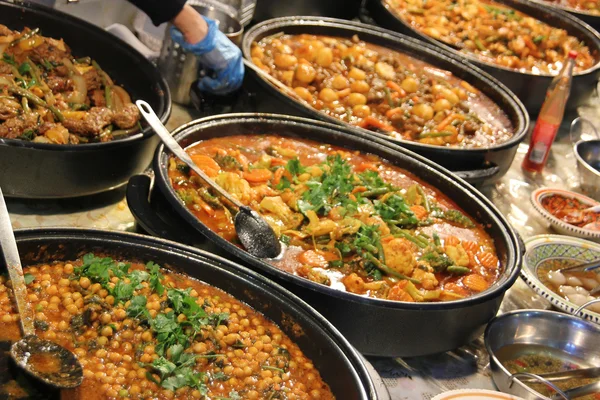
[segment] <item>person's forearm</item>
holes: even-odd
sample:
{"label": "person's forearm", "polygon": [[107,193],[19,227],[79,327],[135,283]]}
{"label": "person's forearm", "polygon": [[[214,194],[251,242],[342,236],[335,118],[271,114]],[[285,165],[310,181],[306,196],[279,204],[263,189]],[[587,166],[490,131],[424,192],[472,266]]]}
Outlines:
{"label": "person's forearm", "polygon": [[129,1],[145,13],[151,18],[153,24],[157,26],[165,22],[171,21],[181,13],[187,0],[127,0]]}
{"label": "person's forearm", "polygon": [[206,22],[198,12],[192,7],[186,4],[180,12],[173,18],[172,22],[181,32],[188,43],[193,44],[197,43],[206,37],[208,31],[208,27]]}

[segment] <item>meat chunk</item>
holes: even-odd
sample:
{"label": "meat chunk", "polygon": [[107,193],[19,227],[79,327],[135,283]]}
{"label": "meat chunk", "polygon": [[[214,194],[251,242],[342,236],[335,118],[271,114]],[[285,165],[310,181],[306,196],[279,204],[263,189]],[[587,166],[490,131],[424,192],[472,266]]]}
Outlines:
{"label": "meat chunk", "polygon": [[34,48],[29,52],[29,56],[34,62],[38,63],[42,63],[46,61],[57,64],[61,64],[64,58],[70,58],[70,51],[66,45],[60,41],[56,41],[51,39],[45,38],[44,42],[38,46]]}
{"label": "meat chunk", "polygon": [[73,84],[71,80],[67,78],[58,76],[51,76],[47,78],[47,85],[49,86],[53,93],[57,93],[69,91],[73,90]]}
{"label": "meat chunk", "polygon": [[472,121],[467,121],[462,125],[463,133],[466,135],[471,136],[475,134],[479,128],[478,124]]}
{"label": "meat chunk", "polygon": [[0,120],[6,120],[17,116],[21,110],[21,105],[15,100],[11,98],[0,98]]}
{"label": "meat chunk", "polygon": [[88,71],[87,71],[83,76],[86,82],[88,92],[93,90],[100,89],[101,87],[102,82],[100,77],[96,69],[92,69]]}
{"label": "meat chunk", "polygon": [[105,107],[106,105],[106,100],[104,91],[99,89],[97,89],[90,92],[90,99],[93,104],[97,107]]}
{"label": "meat chunk", "polygon": [[0,124],[0,137],[4,138],[13,139],[18,137],[23,134],[23,132],[29,129],[36,129],[38,124],[38,120],[37,115],[33,114],[25,114],[7,120],[2,124]]}
{"label": "meat chunk", "polygon": [[114,113],[113,117],[113,121],[119,128],[124,129],[128,129],[132,128],[136,125],[140,118],[140,113],[136,105],[130,103],[124,106],[122,110]]}
{"label": "meat chunk", "polygon": [[94,107],[87,111],[86,111],[80,119],[76,118],[67,118],[63,121],[63,125],[72,133],[75,133],[87,136],[95,136],[99,134],[105,126],[111,123],[113,117],[113,113],[110,109],[103,107]]}

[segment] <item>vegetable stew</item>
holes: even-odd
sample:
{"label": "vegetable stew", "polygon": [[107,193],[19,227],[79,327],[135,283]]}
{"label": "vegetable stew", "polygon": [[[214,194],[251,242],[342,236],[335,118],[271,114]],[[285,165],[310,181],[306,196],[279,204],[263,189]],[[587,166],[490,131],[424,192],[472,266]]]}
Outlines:
{"label": "vegetable stew", "polygon": [[[333,395],[311,362],[293,342],[273,323],[246,305],[220,290],[180,274],[164,270],[152,262],[130,264],[88,253],[79,260],[31,266],[24,270],[29,295],[28,299],[35,311],[35,331],[40,337],[54,341],[74,351],[84,368],[84,381],[79,388],[61,393],[63,399],[133,398],[179,399],[334,399]],[[17,340],[20,335],[17,315],[10,295],[11,287],[5,276],[0,277],[0,341]],[[1,392],[19,394],[17,382],[9,381],[0,387]]]}
{"label": "vegetable stew", "polygon": [[586,44],[563,29],[559,29],[499,2],[488,0],[385,0],[390,10],[411,27],[426,35],[443,42],[463,52],[471,54],[483,61],[504,67],[538,75],[554,75],[559,72],[570,51],[578,51],[575,71],[583,71],[595,65],[596,61]]}
{"label": "vegetable stew", "polygon": [[600,3],[596,0],[544,0],[548,3],[562,7],[595,15],[600,15]]}
{"label": "vegetable stew", "polygon": [[[484,229],[439,191],[419,181],[409,173],[374,156],[311,141],[273,136],[254,135],[217,138],[202,141],[186,149],[194,162],[228,192],[263,215],[282,241],[288,245],[283,258],[270,262],[277,268],[333,288],[375,298],[413,302],[456,300],[484,291],[498,278],[502,266],[496,254],[493,242]],[[178,159],[170,158],[169,175],[174,189],[190,211],[208,227],[226,240],[237,243],[231,212],[223,203],[201,184],[200,178]]]}
{"label": "vegetable stew", "polygon": [[486,96],[468,83],[453,76],[450,72],[438,69],[426,63],[395,51],[363,42],[356,35],[352,39],[307,35],[277,35],[265,38],[252,45],[251,54],[255,64],[292,89],[297,97],[307,105],[327,115],[356,126],[386,134],[394,138],[408,140],[430,145],[466,148],[483,148],[502,143],[510,139],[514,133],[512,124],[504,112]]}
{"label": "vegetable stew", "polygon": [[39,30],[26,28],[20,33],[0,24],[0,138],[19,139],[38,143],[71,144],[94,142],[104,142],[136,132],[140,129],[140,114],[127,92],[121,87],[115,84],[105,71],[90,57],[75,58],[64,41],[42,36]]}

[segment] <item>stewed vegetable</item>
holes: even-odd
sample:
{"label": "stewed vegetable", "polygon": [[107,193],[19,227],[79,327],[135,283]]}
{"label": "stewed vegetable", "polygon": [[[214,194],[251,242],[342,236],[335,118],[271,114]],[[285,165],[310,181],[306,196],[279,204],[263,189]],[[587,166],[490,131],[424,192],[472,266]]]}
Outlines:
{"label": "stewed vegetable", "polygon": [[582,71],[592,67],[596,62],[586,44],[563,29],[557,28],[501,3],[489,0],[386,0],[388,7],[414,29],[443,42],[463,52],[472,54],[485,61],[509,68],[540,75],[553,75],[559,72],[570,51],[578,51],[575,70]]}
{"label": "stewed vegetable", "polygon": [[[370,297],[411,302],[439,301],[460,299],[486,290],[498,277],[502,266],[497,256],[491,239],[480,226],[439,191],[418,181],[408,173],[372,155],[348,151],[334,146],[285,137],[253,135],[216,138],[200,142],[187,149],[196,164],[222,187],[243,203],[261,213],[282,241],[289,245],[281,260],[271,261],[275,267],[330,287]],[[185,205],[207,226],[225,239],[236,243],[236,237],[231,210],[201,184],[200,178],[181,162],[171,157],[169,167],[169,175],[174,188]]]}
{"label": "stewed vegetable", "polygon": [[[222,291],[185,276],[164,270],[152,262],[130,264],[88,253],[80,259],[72,262],[35,265],[24,269],[29,301],[35,310],[36,334],[43,338],[57,342],[74,351],[84,368],[84,381],[76,391],[64,391],[64,399],[109,399],[122,398],[145,399],[201,399],[210,400],[259,399],[334,399],[333,395],[311,362],[302,352],[276,325],[254,310]],[[18,317],[10,297],[12,283],[0,275],[0,341],[15,340],[19,337]],[[13,394],[8,398],[18,398],[18,383],[4,376],[0,394]]]}
{"label": "stewed vegetable", "polygon": [[512,125],[502,110],[481,92],[466,82],[456,78],[450,73],[398,52],[363,42],[356,36],[352,39],[307,35],[280,35],[265,38],[252,46],[251,54],[254,63],[295,91],[295,96],[309,106],[345,122],[401,139],[432,145],[468,148],[487,147],[507,141],[513,134]]}
{"label": "stewed vegetable", "polygon": [[127,92],[115,83],[99,65],[88,57],[75,58],[64,41],[42,36],[39,30],[26,28],[20,32],[10,30],[5,25],[0,25],[0,138],[19,139],[38,143],[71,144],[108,141],[138,131],[140,115]]}
{"label": "stewed vegetable", "polygon": [[596,15],[600,15],[600,3],[596,0],[545,0],[546,2],[567,8]]}

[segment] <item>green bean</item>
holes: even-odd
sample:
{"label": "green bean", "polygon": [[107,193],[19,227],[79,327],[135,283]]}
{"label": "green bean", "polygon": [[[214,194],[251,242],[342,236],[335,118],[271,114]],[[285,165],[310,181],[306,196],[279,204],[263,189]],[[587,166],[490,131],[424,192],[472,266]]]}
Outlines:
{"label": "green bean", "polygon": [[386,187],[380,187],[382,188],[377,188],[365,191],[365,192],[360,193],[362,197],[366,197],[375,196],[379,195],[384,194],[390,191],[390,189]]}
{"label": "green bean", "polygon": [[[54,107],[50,105],[45,101],[29,91],[25,89],[12,84],[8,84],[7,87],[9,91],[19,95],[26,98],[37,106],[46,108],[50,110],[56,117],[60,122],[63,122],[65,118],[59,110]],[[4,81],[7,83],[9,81]]]}
{"label": "green bean", "polygon": [[97,71],[100,76],[105,92],[105,97],[106,107],[110,109],[112,109],[112,89],[106,74],[101,68],[97,62],[93,60],[92,59],[92,64]]}
{"label": "green bean", "polygon": [[447,267],[446,271],[453,274],[462,275],[469,273],[471,271],[469,268],[460,266],[453,266],[455,265]]}
{"label": "green bean", "polygon": [[22,107],[25,113],[30,113],[31,111],[29,106],[28,101],[26,97],[22,97],[21,101]]}
{"label": "green bean", "polygon": [[20,37],[12,41],[9,45],[9,47],[11,47],[17,44],[34,36],[38,33],[40,29],[38,28],[36,28],[31,31],[24,34]]}
{"label": "green bean", "polygon": [[412,235],[406,231],[401,229],[398,229],[397,233],[393,236],[397,237],[401,237],[406,239],[414,243],[419,247],[421,248],[425,248],[428,246],[428,242],[424,240],[421,238],[416,237]]}
{"label": "green bean", "polygon": [[396,271],[382,263],[374,256],[370,253],[366,253],[366,257],[369,261],[373,262],[380,271],[386,274],[397,278],[403,280],[407,280],[413,283],[420,284],[422,281],[412,278],[411,278]]}
{"label": "green bean", "polygon": [[446,131],[442,131],[440,132],[431,132],[420,134],[418,137],[419,139],[428,138],[445,137],[453,135],[453,133],[451,132]]}
{"label": "green bean", "polygon": [[423,200],[423,205],[427,212],[429,213],[431,211],[429,201],[423,189],[420,185],[417,185],[417,190],[421,196]]}

